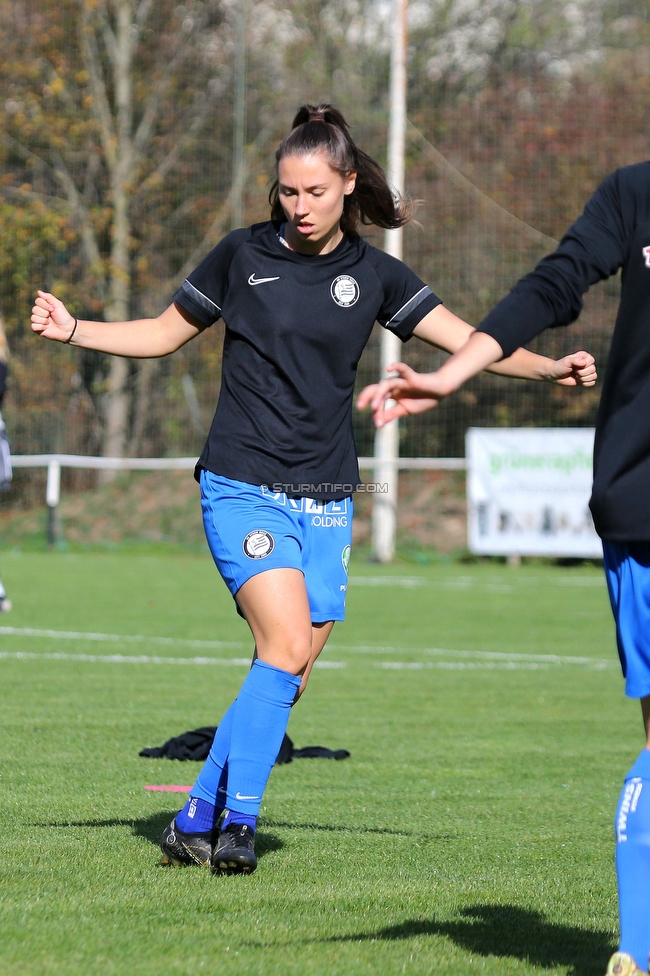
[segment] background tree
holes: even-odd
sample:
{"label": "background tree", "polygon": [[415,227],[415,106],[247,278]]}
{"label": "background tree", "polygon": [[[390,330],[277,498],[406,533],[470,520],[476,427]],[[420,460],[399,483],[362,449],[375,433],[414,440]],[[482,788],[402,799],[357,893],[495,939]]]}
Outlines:
{"label": "background tree", "polygon": [[[200,249],[217,242],[228,223],[231,168],[232,10],[215,0],[191,0],[183,6],[163,0],[64,0],[64,4],[41,2],[36,12],[25,3],[5,3],[0,9],[3,45],[0,79],[5,97],[2,108],[5,196],[40,205],[42,215],[63,217],[77,260],[57,270],[57,284],[63,278],[76,311],[117,320],[160,312],[161,298],[168,300],[180,276]],[[92,392],[102,389],[103,452],[120,456],[127,450],[129,429],[136,432],[136,447],[155,367],[147,362],[135,366],[125,359],[90,356],[83,371]],[[265,32],[258,27],[259,43],[265,43]],[[252,125],[259,128],[259,116],[253,112]],[[141,392],[132,404],[133,388]]]}

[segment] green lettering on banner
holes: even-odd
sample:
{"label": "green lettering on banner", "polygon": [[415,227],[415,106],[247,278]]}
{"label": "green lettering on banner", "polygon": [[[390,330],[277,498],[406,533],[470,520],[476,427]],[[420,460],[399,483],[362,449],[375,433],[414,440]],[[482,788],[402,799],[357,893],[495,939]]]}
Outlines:
{"label": "green lettering on banner", "polygon": [[592,471],[592,456],[579,448],[569,453],[541,453],[537,454],[509,451],[501,454],[493,453],[489,455],[490,469],[491,475],[497,475],[507,470],[516,471],[558,471],[568,476],[579,470]]}

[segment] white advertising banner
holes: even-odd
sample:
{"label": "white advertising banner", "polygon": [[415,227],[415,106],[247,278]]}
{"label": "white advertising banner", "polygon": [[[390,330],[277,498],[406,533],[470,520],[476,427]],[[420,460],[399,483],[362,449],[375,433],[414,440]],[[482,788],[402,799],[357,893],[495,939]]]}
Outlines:
{"label": "white advertising banner", "polygon": [[585,428],[469,428],[466,436],[468,519],[468,541],[471,552],[487,555],[527,555],[596,558],[602,557],[602,544],[594,529],[588,504],[591,491],[594,430]]}

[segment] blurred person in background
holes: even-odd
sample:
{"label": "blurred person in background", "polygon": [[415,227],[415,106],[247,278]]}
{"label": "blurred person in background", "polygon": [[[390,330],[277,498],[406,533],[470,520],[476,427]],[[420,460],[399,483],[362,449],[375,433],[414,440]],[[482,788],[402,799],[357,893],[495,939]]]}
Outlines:
{"label": "blurred person in background", "polygon": [[[0,491],[7,491],[11,485],[12,473],[9,444],[1,411],[4,397],[7,387],[9,350],[2,319],[0,316]],[[11,602],[7,597],[3,582],[0,578],[0,613],[7,612],[11,609]]]}

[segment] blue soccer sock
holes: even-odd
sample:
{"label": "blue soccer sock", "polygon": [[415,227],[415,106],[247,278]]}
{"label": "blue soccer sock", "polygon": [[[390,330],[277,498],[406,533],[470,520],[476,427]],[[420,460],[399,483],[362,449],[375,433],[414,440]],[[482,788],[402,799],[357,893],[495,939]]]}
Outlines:
{"label": "blue soccer sock", "polygon": [[257,817],[254,815],[239,813],[235,811],[227,811],[220,829],[224,830],[231,824],[244,824],[250,827],[254,831],[256,831]]}
{"label": "blue soccer sock", "polygon": [[208,757],[191,791],[191,797],[197,797],[213,805],[219,813],[226,807],[226,786],[228,775],[228,757],[230,749],[232,722],[235,701],[227,710],[218,726]]}
{"label": "blue soccer sock", "polygon": [[175,822],[178,829],[185,833],[200,833],[212,831],[216,817],[215,805],[199,798],[191,796],[181,811],[175,816]]}
{"label": "blue soccer sock", "polygon": [[630,954],[641,971],[647,971],[650,952],[650,751],[644,749],[626,777],[615,818],[616,843],[616,861],[618,880],[621,936],[619,951]]}
{"label": "blue soccer sock", "polygon": [[287,726],[291,708],[301,681],[300,677],[256,659],[243,684],[233,709],[228,766],[227,799],[225,804],[229,811],[257,816],[262,796],[272,768],[275,763]]}

